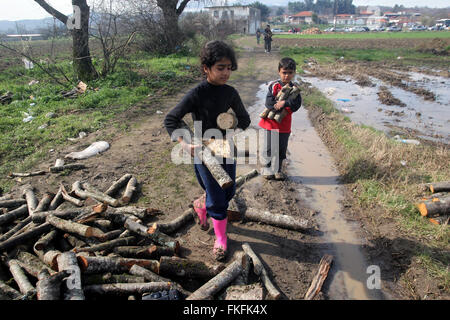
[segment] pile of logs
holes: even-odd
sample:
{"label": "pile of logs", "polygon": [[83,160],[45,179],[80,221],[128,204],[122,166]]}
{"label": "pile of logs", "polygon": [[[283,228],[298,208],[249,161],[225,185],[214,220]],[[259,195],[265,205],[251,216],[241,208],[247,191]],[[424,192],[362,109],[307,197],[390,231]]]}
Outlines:
{"label": "pile of logs", "polygon": [[[161,213],[158,209],[136,207],[129,204],[136,190],[137,180],[130,174],[125,174],[103,192],[86,182],[76,181],[72,184],[70,193],[62,183],[56,194],[46,193],[39,202],[31,184],[22,187],[22,198],[7,196],[0,197],[0,299],[29,300],[74,300],[95,299],[103,295],[134,299],[151,299],[155,296],[176,297],[183,299],[210,299],[231,285],[242,287],[248,285],[249,273],[253,272],[260,280],[265,289],[267,299],[279,299],[281,294],[270,281],[268,274],[258,257],[247,244],[242,245],[243,250],[237,252],[228,264],[210,264],[180,257],[180,242],[170,235],[196,218],[195,211],[191,207],[174,220],[166,222],[148,222]],[[295,230],[307,227],[307,222],[286,216],[248,210],[245,214],[235,208],[241,219],[257,221]],[[193,292],[186,290],[180,283],[184,279],[196,279],[200,286]],[[236,179],[239,185],[256,175],[254,170]]]}
{"label": "pile of logs", "polygon": [[416,203],[416,206],[422,216],[427,218],[432,223],[438,225],[448,225],[450,216],[450,181],[445,181],[443,182],[431,183],[424,186],[433,194],[426,196],[422,198],[420,202]]}

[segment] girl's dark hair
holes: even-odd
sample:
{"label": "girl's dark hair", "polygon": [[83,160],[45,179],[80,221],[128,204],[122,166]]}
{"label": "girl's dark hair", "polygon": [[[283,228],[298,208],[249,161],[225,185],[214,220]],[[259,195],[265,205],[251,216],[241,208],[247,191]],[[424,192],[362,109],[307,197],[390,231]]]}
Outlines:
{"label": "girl's dark hair", "polygon": [[292,58],[284,57],[286,58],[282,58],[279,63],[278,69],[280,72],[281,68],[283,68],[289,70],[297,71],[296,70],[296,63]]}
{"label": "girl's dark hair", "polygon": [[229,45],[222,41],[216,40],[206,43],[201,52],[200,57],[201,65],[204,65],[210,68],[219,61],[224,58],[228,58],[231,62],[232,66],[231,65],[231,70],[233,71],[237,70],[237,62],[234,51]]}

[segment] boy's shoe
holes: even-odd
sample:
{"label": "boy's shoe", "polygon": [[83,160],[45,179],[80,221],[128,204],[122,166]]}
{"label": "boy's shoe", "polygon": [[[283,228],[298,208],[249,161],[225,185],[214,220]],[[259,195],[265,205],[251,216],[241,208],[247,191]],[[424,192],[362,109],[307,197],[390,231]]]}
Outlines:
{"label": "boy's shoe", "polygon": [[206,194],[204,194],[204,195],[197,199],[193,202],[193,207],[196,214],[194,217],[201,230],[207,231],[209,228],[209,224],[207,219],[206,200]]}
{"label": "boy's shoe", "polygon": [[287,179],[287,175],[283,172],[280,171],[280,172],[275,173],[274,177],[276,181],[277,180],[285,180]]}
{"label": "boy's shoe", "polygon": [[261,174],[264,179],[269,180],[273,180],[274,178],[274,174],[270,167],[263,167],[261,171]]}
{"label": "boy's shoe", "polygon": [[214,257],[218,261],[222,261],[226,258],[227,252],[227,236],[226,232],[227,224],[227,218],[226,218],[222,220],[217,220],[212,218],[213,225],[216,238],[214,245],[213,252]]}

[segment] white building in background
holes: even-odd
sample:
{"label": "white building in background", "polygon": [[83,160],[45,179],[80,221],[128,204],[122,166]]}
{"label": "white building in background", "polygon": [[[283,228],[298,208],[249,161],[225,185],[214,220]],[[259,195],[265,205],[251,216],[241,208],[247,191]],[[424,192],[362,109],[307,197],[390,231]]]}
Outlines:
{"label": "white building in background", "polygon": [[213,25],[217,25],[221,23],[226,23],[234,27],[235,31],[240,33],[249,34],[255,34],[257,29],[261,29],[261,14],[259,9],[248,6],[214,6],[205,8],[209,11],[210,18]]}

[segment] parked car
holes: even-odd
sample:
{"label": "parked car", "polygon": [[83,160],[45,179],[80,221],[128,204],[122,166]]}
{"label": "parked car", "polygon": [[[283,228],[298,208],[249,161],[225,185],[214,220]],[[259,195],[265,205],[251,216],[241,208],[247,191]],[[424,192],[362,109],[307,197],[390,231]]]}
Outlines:
{"label": "parked car", "polygon": [[428,29],[426,27],[421,25],[416,25],[418,26],[414,26],[408,29],[411,31],[424,31]]}
{"label": "parked car", "polygon": [[399,32],[403,30],[399,27],[395,26],[390,26],[392,27],[388,27],[386,30],[386,31],[391,32]]}
{"label": "parked car", "polygon": [[365,32],[370,31],[369,28],[361,26],[356,27],[352,28],[352,31],[355,32]]}
{"label": "parked car", "polygon": [[384,28],[386,27],[379,26],[377,26],[373,28],[372,27],[371,31],[379,32],[387,30]]}
{"label": "parked car", "polygon": [[444,29],[444,27],[439,25],[434,25],[436,26],[429,27],[428,30],[435,31],[445,30]]}
{"label": "parked car", "polygon": [[274,28],[275,29],[271,29],[272,33],[278,33],[285,32],[283,30]]}

